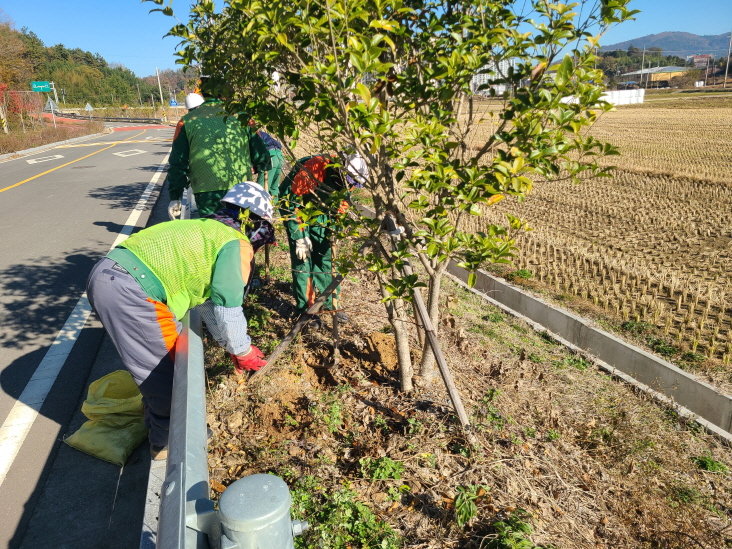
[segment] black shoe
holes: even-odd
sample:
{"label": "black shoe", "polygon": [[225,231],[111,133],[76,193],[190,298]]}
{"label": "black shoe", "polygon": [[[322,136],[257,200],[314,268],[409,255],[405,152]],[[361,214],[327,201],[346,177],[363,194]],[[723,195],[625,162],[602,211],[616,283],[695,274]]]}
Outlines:
{"label": "black shoe", "polygon": [[336,320],[337,320],[339,324],[346,324],[350,322],[350,319],[344,312],[340,311],[335,313],[334,318]]}

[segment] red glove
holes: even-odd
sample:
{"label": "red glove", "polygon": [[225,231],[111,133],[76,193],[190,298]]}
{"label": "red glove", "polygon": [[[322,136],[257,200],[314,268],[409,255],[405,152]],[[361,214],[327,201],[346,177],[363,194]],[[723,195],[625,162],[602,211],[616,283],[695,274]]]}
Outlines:
{"label": "red glove", "polygon": [[234,363],[235,370],[237,374],[242,374],[246,371],[257,371],[268,363],[264,359],[264,355],[257,347],[252,345],[247,353],[239,355],[230,355]]}

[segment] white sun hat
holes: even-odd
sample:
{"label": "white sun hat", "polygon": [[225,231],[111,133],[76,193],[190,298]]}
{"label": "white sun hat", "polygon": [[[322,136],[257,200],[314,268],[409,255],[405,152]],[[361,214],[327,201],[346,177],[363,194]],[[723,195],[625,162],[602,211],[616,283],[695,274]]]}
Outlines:
{"label": "white sun hat", "polygon": [[185,99],[185,105],[188,110],[190,110],[200,105],[204,102],[204,98],[200,94],[196,93],[189,93]]}
{"label": "white sun hat", "polygon": [[272,223],[274,219],[274,210],[272,204],[272,196],[262,186],[254,182],[243,182],[231,188],[221,200],[221,202],[228,203],[248,210],[266,220]]}
{"label": "white sun hat", "polygon": [[369,169],[363,157],[357,153],[347,155],[346,162],[347,179],[348,178],[353,180],[348,182],[357,187],[363,187],[369,176]]}

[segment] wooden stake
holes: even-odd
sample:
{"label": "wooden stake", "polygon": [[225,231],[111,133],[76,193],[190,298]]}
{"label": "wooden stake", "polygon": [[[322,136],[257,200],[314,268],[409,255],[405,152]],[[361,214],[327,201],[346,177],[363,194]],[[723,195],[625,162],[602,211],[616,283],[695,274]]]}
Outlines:
{"label": "wooden stake", "polygon": [[[270,245],[265,245],[264,248],[265,256],[264,275],[264,279],[269,282],[270,274]],[[264,177],[264,190],[268,192],[268,188],[269,184],[268,177],[269,172],[265,172]]]}
{"label": "wooden stake", "polygon": [[[461,425],[465,430],[471,426],[450,370],[445,360],[438,338],[424,302],[418,288],[413,288],[413,300],[427,339],[435,357],[444,383],[448,391],[450,399],[456,412]],[[385,216],[385,227],[391,237],[392,243],[395,248],[401,237],[397,231],[396,225],[392,216]],[[403,270],[406,275],[414,274],[409,260],[405,260]]]}
{"label": "wooden stake", "polygon": [[341,274],[336,276],[325,290],[307,310],[304,314],[300,315],[296,322],[290,331],[267,358],[267,364],[255,373],[249,378],[249,382],[253,383],[263,378],[265,373],[272,369],[278,360],[291,343],[304,327],[311,320],[310,316],[318,313],[329,295],[333,293],[340,284],[344,278]]}

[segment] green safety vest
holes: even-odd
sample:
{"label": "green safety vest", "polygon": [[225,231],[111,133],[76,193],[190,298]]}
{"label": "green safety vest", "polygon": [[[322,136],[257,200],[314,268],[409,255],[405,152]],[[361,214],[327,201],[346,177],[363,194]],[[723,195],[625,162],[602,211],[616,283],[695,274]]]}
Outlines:
{"label": "green safety vest", "polygon": [[183,116],[185,132],[189,143],[188,176],[192,189],[196,193],[226,190],[243,181],[250,181],[252,177],[252,170],[249,144],[251,131],[241,124],[237,117],[226,113],[221,102],[213,99],[207,99],[205,103]]}
{"label": "green safety vest", "polygon": [[131,236],[120,245],[133,253],[160,281],[166,293],[166,303],[178,319],[182,319],[189,309],[201,304],[210,297],[211,283],[214,266],[221,248],[227,243],[237,239],[248,240],[245,234],[214,219],[194,219],[164,222],[150,227]]}

